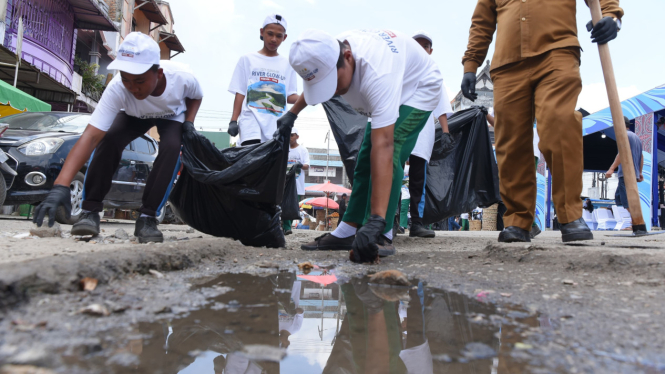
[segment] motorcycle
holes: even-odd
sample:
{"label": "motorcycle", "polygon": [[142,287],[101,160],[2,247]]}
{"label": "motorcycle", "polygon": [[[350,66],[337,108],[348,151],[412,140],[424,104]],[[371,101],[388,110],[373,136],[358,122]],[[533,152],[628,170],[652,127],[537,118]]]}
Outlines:
{"label": "motorcycle", "polygon": [[[7,187],[4,176],[6,173],[16,178],[17,172],[14,170],[6,163],[9,158],[4,151],[0,150],[0,174],[3,178],[0,178],[0,207],[4,204],[7,192]],[[9,126],[10,125],[4,124],[0,124],[0,139],[2,136]]]}

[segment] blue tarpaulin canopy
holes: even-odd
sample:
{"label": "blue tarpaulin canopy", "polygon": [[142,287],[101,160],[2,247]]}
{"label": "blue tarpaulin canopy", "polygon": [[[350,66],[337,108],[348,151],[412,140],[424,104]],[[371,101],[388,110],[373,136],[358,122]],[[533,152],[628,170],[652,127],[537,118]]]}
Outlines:
{"label": "blue tarpaulin canopy", "polygon": [[[665,109],[665,84],[651,90],[629,99],[621,102],[624,116],[631,120],[644,115]],[[610,108],[607,108],[583,118],[583,135],[585,136],[600,131],[610,129],[610,131],[605,131],[605,134],[615,139]]]}

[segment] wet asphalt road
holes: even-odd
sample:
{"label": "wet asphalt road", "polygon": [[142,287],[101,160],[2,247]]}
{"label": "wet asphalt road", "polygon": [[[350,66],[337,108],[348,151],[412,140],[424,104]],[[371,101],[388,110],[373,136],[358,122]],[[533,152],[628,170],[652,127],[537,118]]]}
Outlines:
{"label": "wet asphalt road", "polygon": [[[596,232],[596,240],[578,245],[562,245],[557,232],[545,232],[530,244],[498,245],[495,232],[438,233],[435,239],[396,238],[399,254],[374,266],[350,264],[344,252],[301,252],[299,245],[314,238],[317,233],[299,231],[288,237],[287,249],[248,248],[230,240],[209,237],[179,225],[161,226],[169,240],[163,244],[139,245],[131,242],[132,222],[102,223],[104,238],[84,242],[67,236],[68,227],[62,226],[65,238],[15,239],[30,228],[28,222],[2,218],[0,234],[0,284],[5,305],[0,319],[0,372],[20,372],[15,368],[34,366],[58,372],[215,372],[215,366],[233,365],[240,356],[271,372],[322,372],[324,367],[346,367],[345,352],[353,352],[353,338],[361,331],[367,340],[376,335],[349,314],[349,308],[359,308],[353,294],[364,294],[357,284],[366,274],[393,268],[404,273],[412,283],[408,300],[383,300],[388,335],[395,337],[397,351],[369,359],[407,364],[412,349],[428,342],[433,373],[665,373],[665,327],[662,322],[665,250],[665,235],[642,238],[619,238]],[[300,290],[304,320],[300,329],[285,340],[279,325],[293,316],[291,300],[283,297],[296,282],[303,281],[296,265],[307,260],[330,269],[337,280],[317,291],[312,283]],[[275,352],[241,353],[258,342],[275,348],[286,346],[286,357],[279,363],[266,358]],[[86,276],[100,280],[95,291],[79,291],[79,281]],[[168,361],[162,357],[170,325],[174,338]],[[101,317],[80,312],[94,304],[102,306]],[[185,332],[193,334],[196,344],[182,343]],[[120,227],[130,236],[123,240],[113,237]],[[372,298],[361,302],[361,309],[372,305]],[[288,274],[293,283],[279,283]],[[427,330],[419,339],[413,332]],[[323,306],[311,300],[323,297]]]}

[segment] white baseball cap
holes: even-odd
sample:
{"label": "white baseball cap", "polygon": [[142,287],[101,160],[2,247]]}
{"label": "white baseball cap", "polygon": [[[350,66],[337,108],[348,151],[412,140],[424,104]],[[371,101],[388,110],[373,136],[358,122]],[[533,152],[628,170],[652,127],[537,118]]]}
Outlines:
{"label": "white baseball cap", "polygon": [[336,67],[340,52],[340,46],[338,40],[323,31],[313,29],[309,29],[304,32],[292,45],[290,50],[289,59],[291,66],[304,80],[304,84],[303,91],[307,104],[314,105],[330,100],[334,95],[337,88],[337,67]]}
{"label": "white baseball cap", "polygon": [[298,135],[298,131],[294,126],[291,131],[291,134],[295,134]]}
{"label": "white baseball cap", "polygon": [[108,69],[119,70],[130,74],[137,75],[143,74],[147,71],[154,65],[160,65],[160,49],[156,41],[149,36],[139,32],[131,32],[126,37],[118,49],[116,59],[108,65]]}
{"label": "white baseball cap", "polygon": [[430,45],[433,45],[433,43],[432,39],[426,31],[422,30],[420,30],[413,36],[413,40],[414,39],[422,38],[428,40],[430,43]]}
{"label": "white baseball cap", "polygon": [[270,14],[264,20],[262,28],[264,28],[269,24],[278,24],[284,27],[285,31],[287,30],[287,22],[284,17],[278,14]]}

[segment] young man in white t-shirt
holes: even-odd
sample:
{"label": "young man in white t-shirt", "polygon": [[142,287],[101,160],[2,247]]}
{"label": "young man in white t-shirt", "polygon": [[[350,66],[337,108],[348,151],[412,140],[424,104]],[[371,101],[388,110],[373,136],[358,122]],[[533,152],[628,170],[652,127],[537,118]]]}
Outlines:
{"label": "young man in white t-shirt", "polygon": [[[291,129],[289,154],[288,157],[288,167],[297,167],[297,177],[296,184],[297,188],[298,202],[305,194],[305,173],[301,170],[308,170],[310,161],[308,150],[297,142],[299,138],[298,131],[295,127]],[[284,234],[287,235],[292,234],[292,220],[283,220],[283,226]]]}
{"label": "young man in white t-shirt", "polygon": [[[409,209],[412,221],[409,237],[418,237],[431,238],[435,237],[434,231],[427,229],[424,225],[422,219],[424,208],[424,193],[426,181],[427,166],[430,160],[433,150],[435,138],[435,128],[436,124],[440,124],[443,131],[443,147],[448,148],[453,147],[453,141],[448,129],[448,124],[447,119],[453,112],[445,85],[442,81],[442,86],[441,99],[438,105],[429,118],[426,125],[420,133],[418,139],[409,159],[410,169],[409,180],[409,192],[410,196]],[[433,51],[433,43],[431,37],[424,31],[419,31],[413,37],[430,56]]]}
{"label": "young man in white t-shirt", "polygon": [[276,122],[287,110],[286,105],[295,103],[298,97],[296,76],[289,63],[287,58],[278,54],[278,48],[287,36],[286,32],[287,24],[285,18],[277,14],[267,16],[260,31],[260,37],[264,44],[261,50],[242,56],[238,62],[228,89],[235,97],[232,116],[228,131],[231,136],[240,135],[239,144],[246,145],[262,143],[272,138],[276,128]]}
{"label": "young man in white t-shirt", "polygon": [[352,249],[350,256],[352,261],[364,263],[377,261],[379,256],[396,253],[392,244],[392,225],[386,228],[386,217],[392,222],[397,206],[404,172],[403,167],[415,145],[419,133],[440,101],[442,77],[436,64],[414,39],[391,30],[363,30],[347,32],[335,38],[319,30],[308,30],[292,45],[289,57],[292,67],[304,79],[304,93],[289,112],[279,120],[279,124],[293,124],[299,112],[308,105],[314,105],[331,99],[335,94],[340,95],[359,113],[372,118],[368,124],[355,167],[352,195],[342,223],[334,232],[302,246],[306,250],[333,250]]}
{"label": "young man in white t-shirt", "polygon": [[202,91],[198,81],[187,66],[169,61],[160,61],[160,47],[150,36],[137,32],[129,33],[120,46],[115,60],[108,67],[120,71],[107,86],[83,134],[71,150],[53,187],[46,199],[35,211],[34,222],[40,227],[45,215],[49,214],[49,226],[53,226],[56,210],[63,206],[68,217],[71,211],[70,184],[76,174],[93,155],[87,170],[84,185],[83,215],[70,231],[72,235],[97,235],[100,231],[100,213],[103,209],[103,200],[111,187],[113,174],[117,170],[125,147],[132,141],[156,126],[160,136],[159,149],[144,190],[140,217],[136,222],[134,234],[140,243],[163,241],[163,235],[158,229],[156,215],[163,208],[178,171],[183,126],[192,126],[202,100]]}

